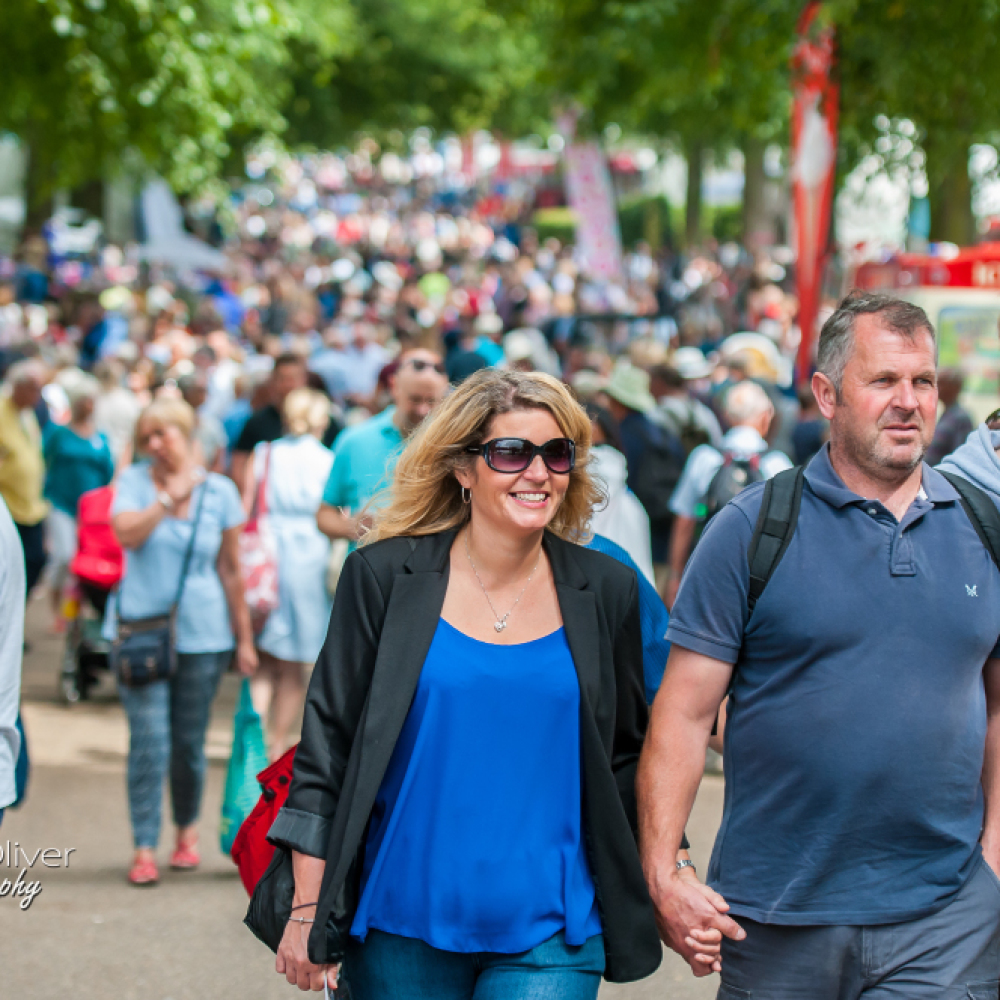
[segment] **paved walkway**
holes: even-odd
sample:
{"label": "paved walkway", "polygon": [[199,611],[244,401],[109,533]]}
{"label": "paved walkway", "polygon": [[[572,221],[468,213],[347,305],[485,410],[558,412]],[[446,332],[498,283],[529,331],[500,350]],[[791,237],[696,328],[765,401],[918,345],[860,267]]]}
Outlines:
{"label": "paved walkway", "polygon": [[[158,888],[136,890],[125,882],[130,846],[124,782],[127,729],[111,685],[105,680],[90,702],[64,708],[55,698],[61,641],[44,636],[44,605],[35,600],[28,618],[32,651],[25,660],[23,713],[32,755],[33,777],[25,807],[7,814],[0,830],[0,878],[16,879],[19,868],[8,868],[8,841],[34,853],[40,848],[72,849],[68,867],[44,867],[39,857],[27,876],[42,886],[26,911],[10,896],[0,897],[0,953],[3,957],[3,996],[36,1000],[193,1000],[237,997],[241,1000],[276,1000],[300,995],[273,972],[273,957],[241,924],[247,900],[232,863],[217,849],[218,819],[238,680],[228,675],[217,698],[208,743],[210,763],[202,828],[204,864],[198,873],[165,873]],[[603,987],[600,1000],[709,1000],[715,996],[717,977],[696,981],[676,957],[668,953],[658,974],[639,984]],[[702,872],[721,813],[722,779],[710,776],[704,782],[688,832],[695,846],[693,854]],[[165,862],[168,840],[160,851]]]}

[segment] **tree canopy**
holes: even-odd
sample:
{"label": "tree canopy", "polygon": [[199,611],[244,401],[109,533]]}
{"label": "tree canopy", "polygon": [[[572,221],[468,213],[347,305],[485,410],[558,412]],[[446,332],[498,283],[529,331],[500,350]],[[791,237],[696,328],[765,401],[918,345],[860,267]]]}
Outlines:
{"label": "tree canopy", "polygon": [[286,107],[290,126],[286,139],[292,144],[335,145],[362,131],[376,135],[423,126],[464,134],[476,128],[492,128],[507,132],[529,130],[547,118],[549,110],[533,83],[541,60],[537,36],[530,31],[519,33],[504,13],[479,0],[352,0],[354,45],[333,60],[306,40],[296,42],[296,68],[292,76],[293,93]]}
{"label": "tree canopy", "polygon": [[217,175],[230,150],[232,138],[281,131],[285,123],[280,108],[290,89],[288,78],[294,41],[307,37],[315,50],[330,58],[349,44],[353,27],[350,9],[340,0],[5,0],[4,22],[8,37],[15,40],[0,63],[0,127],[18,134],[28,144],[32,177],[40,188],[77,183],[104,175],[110,162],[134,151],[144,164],[161,172],[180,190],[191,190]]}

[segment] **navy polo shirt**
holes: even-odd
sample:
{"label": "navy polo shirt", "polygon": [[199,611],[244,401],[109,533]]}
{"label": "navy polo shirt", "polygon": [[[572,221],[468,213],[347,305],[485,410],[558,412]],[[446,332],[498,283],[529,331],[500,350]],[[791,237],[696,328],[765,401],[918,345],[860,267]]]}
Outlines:
{"label": "navy polo shirt", "polygon": [[983,814],[981,776],[986,728],[983,670],[986,659],[1000,656],[1000,575],[946,479],[924,464],[922,492],[899,523],[885,507],[851,492],[833,470],[826,446],[807,467],[797,531],[750,618],[747,608],[748,551],[765,484],[751,485],[711,520],[685,573],[666,636],[677,645],[735,665],[735,682],[725,734],[725,806],[707,880],[730,902],[733,914],[773,924],[883,924],[911,920],[939,909],[965,884],[977,862]]}

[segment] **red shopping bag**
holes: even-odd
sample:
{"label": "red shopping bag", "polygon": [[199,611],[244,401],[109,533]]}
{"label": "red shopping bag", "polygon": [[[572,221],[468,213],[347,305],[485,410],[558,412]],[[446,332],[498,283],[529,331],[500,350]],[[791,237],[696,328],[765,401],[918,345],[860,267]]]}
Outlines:
{"label": "red shopping bag", "polygon": [[113,530],[111,522],[111,511],[115,489],[110,485],[85,492],[79,499],[77,516],[78,544],[77,551],[70,565],[70,571],[79,579],[92,584],[104,590],[110,590],[121,580],[124,566],[124,553]]}
{"label": "red shopping bag", "polygon": [[256,805],[241,826],[233,843],[231,855],[239,871],[241,879],[249,896],[270,863],[275,849],[266,839],[270,827],[287,798],[291,780],[296,747],[292,747],[281,757],[258,774],[257,779],[262,789],[262,794]]}

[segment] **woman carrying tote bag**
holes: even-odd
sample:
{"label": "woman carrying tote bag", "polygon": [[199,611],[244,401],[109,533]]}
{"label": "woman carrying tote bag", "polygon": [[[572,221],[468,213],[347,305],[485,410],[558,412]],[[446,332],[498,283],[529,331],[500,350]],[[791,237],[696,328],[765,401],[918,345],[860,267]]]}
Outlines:
{"label": "woman carrying tote bag", "polygon": [[200,862],[197,829],[205,772],[204,743],[211,705],[220,678],[232,658],[235,644],[238,669],[248,676],[256,669],[256,652],[238,564],[238,536],[244,517],[238,492],[230,479],[200,469],[194,451],[195,412],[181,399],[154,400],[139,416],[136,433],[138,450],[150,459],[125,469],[118,478],[112,512],[113,528],[126,553],[124,573],[116,600],[109,601],[104,634],[118,645],[117,657],[122,658],[127,640],[118,641],[117,617],[133,631],[139,624],[168,614],[181,591],[166,657],[175,659],[175,669],[156,670],[155,679],[120,676],[119,693],[129,721],[128,795],[135,850],[128,880],[135,885],[152,885],[160,879],[155,854],[160,835],[162,791],[168,770],[176,838],[169,864],[178,871],[196,868]]}
{"label": "woman carrying tote bag", "polygon": [[[634,776],[646,724],[637,582],[634,570],[581,545],[598,492],[587,470],[591,423],[562,383],[546,375],[482,370],[468,379],[421,425],[398,462],[389,502],[377,512],[372,533],[345,564],[325,645],[313,672],[289,797],[270,831],[271,841],[291,852],[295,896],[277,952],[276,970],[304,991],[332,985],[342,971],[354,1000],[596,1000],[601,977],[622,982],[647,976],[660,965],[661,947],[635,844]],[[255,894],[267,893],[267,874]]]}

